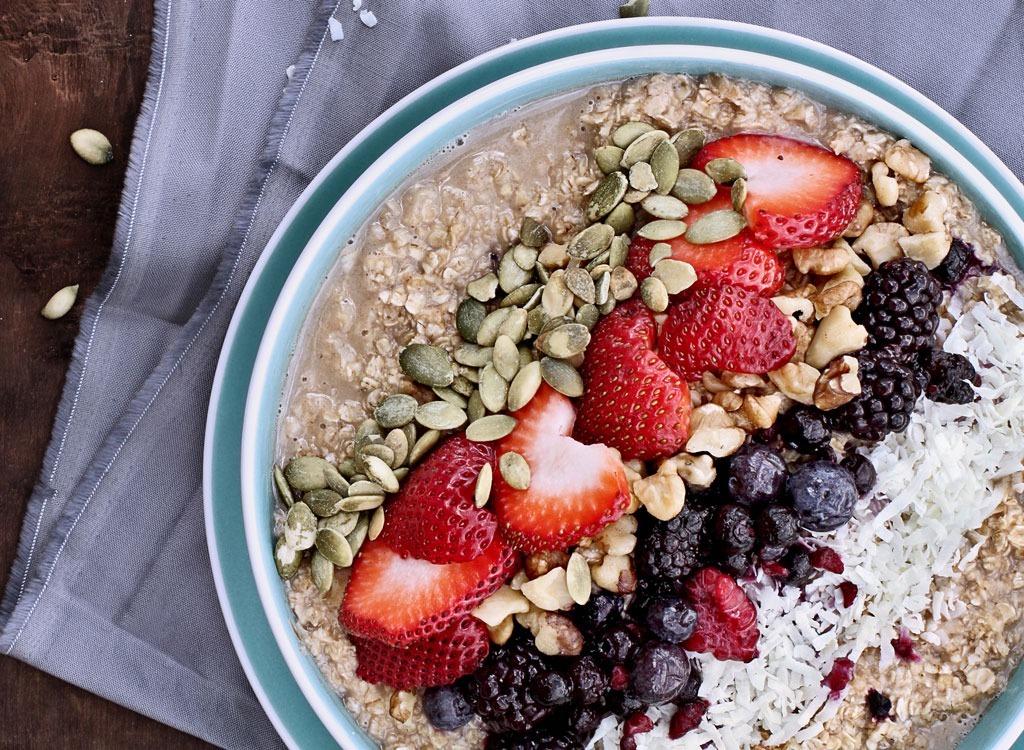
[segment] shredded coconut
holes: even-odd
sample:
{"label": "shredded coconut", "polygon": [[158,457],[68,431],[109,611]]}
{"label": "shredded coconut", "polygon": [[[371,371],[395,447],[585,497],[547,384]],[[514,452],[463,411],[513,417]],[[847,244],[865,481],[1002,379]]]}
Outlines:
{"label": "shredded coconut", "polygon": [[378,21],[374,13],[368,9],[364,9],[360,11],[360,19],[363,24],[368,27],[371,28],[377,25]]}
{"label": "shredded coconut", "polygon": [[328,20],[328,25],[332,41],[338,41],[344,39],[344,33],[342,24],[336,17],[330,17]]}

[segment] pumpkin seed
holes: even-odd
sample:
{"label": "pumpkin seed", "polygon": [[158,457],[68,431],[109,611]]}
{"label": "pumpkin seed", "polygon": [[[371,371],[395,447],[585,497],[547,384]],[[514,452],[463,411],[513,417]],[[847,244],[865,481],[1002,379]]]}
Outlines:
{"label": "pumpkin seed", "polygon": [[585,326],[591,331],[600,319],[600,314],[595,304],[587,304],[580,307],[577,312],[575,321]]}
{"label": "pumpkin seed", "polygon": [[[602,316],[607,316],[615,309],[617,302],[610,294],[607,300],[598,306],[598,310]],[[574,358],[570,358],[568,361],[575,367],[580,367],[582,364],[582,354]]]}
{"label": "pumpkin seed", "polygon": [[312,581],[321,595],[325,596],[329,593],[334,581],[335,565],[317,550],[311,560],[310,570]]}
{"label": "pumpkin seed", "polygon": [[745,171],[742,165],[737,161],[731,158],[714,158],[705,165],[704,170],[708,176],[712,178],[717,184],[726,184],[732,182],[737,179],[746,177]]}
{"label": "pumpkin seed", "polygon": [[411,449],[411,446],[414,445],[417,439],[417,424],[413,421],[400,428],[405,434]]}
{"label": "pumpkin seed", "polygon": [[747,183],[746,179],[741,177],[734,182],[731,189],[731,198],[734,210],[739,213],[742,213],[747,195]]}
{"label": "pumpkin seed", "polygon": [[415,382],[428,386],[448,386],[454,378],[454,373],[449,355],[443,348],[426,344],[411,344],[403,349],[399,355],[399,361],[402,371]]}
{"label": "pumpkin seed", "polygon": [[595,303],[599,306],[603,304],[608,300],[610,292],[610,272],[606,271],[599,276],[595,284]]}
{"label": "pumpkin seed", "polygon": [[520,226],[519,239],[520,243],[528,247],[539,248],[549,241],[551,236],[550,232],[543,224],[528,216],[524,216]]}
{"label": "pumpkin seed", "polygon": [[521,369],[535,360],[534,353],[532,346],[523,344],[519,346],[519,368]]}
{"label": "pumpkin seed", "polygon": [[463,340],[475,344],[477,340],[477,333],[487,313],[486,307],[478,300],[468,297],[459,304],[456,313],[456,327]]}
{"label": "pumpkin seed", "polygon": [[651,194],[641,202],[641,206],[649,213],[658,219],[675,220],[684,219],[688,214],[688,208],[686,204],[677,198],[669,195]]}
{"label": "pumpkin seed", "polygon": [[532,274],[534,266],[537,260],[539,253],[537,248],[527,246],[522,244],[517,244],[509,251],[514,261],[522,270]]}
{"label": "pumpkin seed", "polygon": [[488,364],[481,371],[481,381],[479,385],[479,391],[483,405],[491,412],[497,413],[504,409],[508,391],[508,383],[497,371],[493,364]]}
{"label": "pumpkin seed", "polygon": [[327,486],[325,475],[325,470],[329,463],[323,458],[316,456],[300,456],[289,461],[284,470],[283,474],[289,485],[296,490],[304,492],[321,489]]}
{"label": "pumpkin seed", "polygon": [[524,270],[516,261],[513,253],[507,252],[502,256],[497,273],[500,287],[506,294],[531,281],[532,277],[532,263],[528,270]]}
{"label": "pumpkin seed", "polygon": [[467,398],[470,396],[475,388],[475,383],[462,374],[458,374],[453,381],[451,388],[457,393]]}
{"label": "pumpkin seed", "polygon": [[286,517],[284,528],[284,536],[288,546],[296,550],[303,551],[313,546],[315,540],[317,521],[311,509],[305,502],[300,502],[294,504],[289,510]]}
{"label": "pumpkin seed", "polygon": [[535,283],[530,283],[522,286],[505,296],[503,300],[499,303],[499,307],[513,307],[526,305],[531,298],[537,291],[541,289],[541,284]]}
{"label": "pumpkin seed", "polygon": [[632,228],[635,222],[635,211],[632,205],[628,203],[622,202],[617,205],[605,218],[604,223],[612,227],[617,234],[621,234],[629,232]]}
{"label": "pumpkin seed", "polygon": [[502,336],[506,336],[511,339],[515,343],[519,343],[525,336],[527,329],[527,324],[528,314],[525,309],[517,308],[511,308],[509,313],[501,324],[498,329],[498,337]]}
{"label": "pumpkin seed", "polygon": [[506,483],[514,489],[525,490],[529,488],[531,480],[531,473],[529,465],[522,455],[514,451],[507,451],[500,456],[499,463],[499,470]]}
{"label": "pumpkin seed", "polygon": [[351,495],[345,498],[342,504],[342,510],[348,512],[354,513],[374,509],[382,505],[384,501],[384,494],[359,494],[357,495]]}
{"label": "pumpkin seed", "polygon": [[385,438],[385,444],[391,449],[394,456],[393,461],[391,464],[392,468],[397,468],[405,464],[409,452],[410,444],[406,433],[400,429],[392,429]]}
{"label": "pumpkin seed", "polygon": [[531,310],[528,315],[528,330],[531,334],[536,335],[540,333],[551,317],[542,306]]}
{"label": "pumpkin seed", "polygon": [[674,135],[670,140],[675,147],[679,156],[680,165],[685,167],[690,163],[700,149],[705,145],[706,139],[705,133],[701,130],[697,128],[688,128]]}
{"label": "pumpkin seed", "polygon": [[671,245],[664,243],[656,243],[651,249],[649,253],[649,263],[652,268],[660,261],[665,258],[671,257],[672,253]]}
{"label": "pumpkin seed", "polygon": [[317,525],[318,530],[324,528],[331,528],[343,535],[347,535],[355,528],[359,518],[359,513],[343,511],[320,520]]}
{"label": "pumpkin seed", "polygon": [[374,510],[370,518],[367,531],[367,538],[372,541],[378,537],[383,529],[385,520],[385,512],[383,506]]}
{"label": "pumpkin seed", "polygon": [[542,382],[540,362],[532,361],[520,369],[513,379],[509,386],[507,396],[507,406],[510,412],[514,412],[526,405],[536,394]]}
{"label": "pumpkin seed", "polygon": [[429,429],[440,430],[447,430],[458,429],[468,420],[464,410],[445,401],[432,401],[419,406],[416,413],[416,421],[421,425]]}
{"label": "pumpkin seed", "polygon": [[610,246],[608,262],[610,266],[615,267],[625,265],[628,255],[630,242],[627,236],[620,235],[614,238]]}
{"label": "pumpkin seed", "polygon": [[69,312],[73,306],[80,286],[76,284],[63,287],[51,296],[47,303],[42,309],[40,314],[45,318],[51,320],[55,320],[61,318]]}
{"label": "pumpkin seed", "polygon": [[413,421],[418,403],[415,398],[407,394],[393,394],[384,399],[374,410],[374,418],[383,429],[390,429],[404,426]]}
{"label": "pumpkin seed", "polygon": [[650,164],[656,183],[655,192],[661,195],[667,195],[674,185],[680,169],[679,155],[674,145],[666,140],[658,144],[650,158]]}
{"label": "pumpkin seed", "polygon": [[422,435],[414,442],[410,452],[408,463],[410,466],[414,465],[435,446],[441,436],[441,431],[430,429]]}
{"label": "pumpkin seed", "polygon": [[288,580],[296,574],[300,566],[302,559],[302,551],[293,548],[288,546],[284,536],[280,536],[275,543],[274,560],[280,577],[284,580]]}
{"label": "pumpkin seed", "polygon": [[351,481],[353,476],[359,472],[359,467],[354,458],[348,457],[339,462],[337,466],[338,470],[347,480]]}
{"label": "pumpkin seed", "polygon": [[659,279],[653,276],[649,276],[640,283],[640,292],[641,298],[645,305],[651,310],[656,313],[664,312],[667,308],[669,303],[669,295],[664,283]]}
{"label": "pumpkin seed", "polygon": [[638,283],[634,274],[627,268],[622,265],[611,270],[609,275],[610,279],[610,292],[612,297],[618,301],[624,301],[632,297],[638,287]]}
{"label": "pumpkin seed", "polygon": [[[515,341],[506,335],[502,334],[495,341],[492,364],[499,375],[509,382],[519,370],[519,352]],[[462,404],[464,409],[467,404]]]}
{"label": "pumpkin seed", "polygon": [[393,493],[398,492],[399,488],[399,483],[389,462],[377,456],[363,454],[363,460],[368,477],[383,488],[386,492]]}
{"label": "pumpkin seed", "polygon": [[612,141],[615,146],[620,148],[625,149],[631,144],[640,136],[645,133],[655,130],[654,127],[646,123],[635,121],[630,121],[617,128],[611,135]]}
{"label": "pumpkin seed", "polygon": [[331,516],[339,512],[344,496],[333,490],[325,488],[308,492],[304,494],[303,501],[316,516],[323,517]]}
{"label": "pumpkin seed", "polygon": [[493,484],[493,470],[490,463],[485,463],[481,468],[476,479],[474,486],[474,503],[476,508],[483,508],[487,503],[490,497]]}
{"label": "pumpkin seed", "polygon": [[657,219],[645,225],[638,230],[637,234],[643,238],[658,241],[663,241],[673,239],[682,235],[687,231],[687,225],[684,221],[675,220]]}
{"label": "pumpkin seed", "polygon": [[589,200],[587,208],[587,217],[589,221],[598,221],[611,212],[620,202],[629,186],[629,181],[621,171],[615,171],[606,175],[600,182]]}
{"label": "pumpkin seed", "polygon": [[409,466],[401,466],[401,467],[394,469],[394,473],[399,482],[403,481],[409,472]]}
{"label": "pumpkin seed", "polygon": [[708,244],[725,240],[738,235],[746,226],[746,219],[737,212],[728,209],[713,211],[701,217],[688,228],[685,237],[686,241],[695,244]]}
{"label": "pumpkin seed", "polygon": [[623,198],[623,202],[630,204],[635,204],[640,203],[650,194],[651,190],[640,190],[632,189],[626,193]]}
{"label": "pumpkin seed", "polygon": [[565,315],[572,309],[574,298],[573,293],[569,290],[566,280],[566,271],[560,269],[553,273],[544,288],[541,299],[541,307],[549,319]]}
{"label": "pumpkin seed", "polygon": [[620,18],[634,18],[647,16],[649,11],[649,0],[627,0],[620,5],[619,10]]}
{"label": "pumpkin seed", "polygon": [[466,289],[468,295],[473,298],[481,302],[487,302],[494,298],[498,287],[498,276],[493,273],[489,273],[468,283]]}
{"label": "pumpkin seed", "polygon": [[595,149],[594,153],[594,157],[599,169],[605,174],[613,173],[619,169],[624,150],[614,145],[605,145]]}
{"label": "pumpkin seed", "polygon": [[693,285],[697,281],[697,276],[691,264],[673,259],[663,259],[653,268],[653,276],[661,280],[665,286],[666,290],[669,295],[677,294]]}
{"label": "pumpkin seed", "polygon": [[638,162],[630,167],[629,176],[629,185],[635,190],[648,192],[655,189],[658,184],[650,164],[646,162]]}
{"label": "pumpkin seed", "polygon": [[329,464],[325,471],[325,478],[330,489],[342,495],[347,494],[349,487],[349,483],[342,475],[335,466]]}
{"label": "pumpkin seed", "polygon": [[481,346],[473,344],[467,344],[456,348],[453,356],[456,362],[467,367],[482,367],[492,360],[493,346]]}
{"label": "pumpkin seed", "polygon": [[706,174],[700,170],[688,169],[681,169],[675,184],[670,192],[675,197],[690,205],[696,205],[708,202],[717,195],[717,188],[713,180]]}
{"label": "pumpkin seed", "polygon": [[550,269],[565,267],[569,259],[566,244],[548,243],[542,248],[538,257],[538,263]]}
{"label": "pumpkin seed", "polygon": [[368,443],[377,442],[383,442],[379,424],[374,419],[370,419],[364,420],[356,430],[355,441],[357,449]]}
{"label": "pumpkin seed", "polygon": [[467,408],[467,415],[470,422],[474,422],[486,415],[486,408],[483,404],[479,391],[476,391],[470,396]]}
{"label": "pumpkin seed", "polygon": [[540,335],[536,342],[537,349],[546,354],[555,358],[564,359],[584,351],[590,340],[590,332],[585,326],[573,322],[558,327],[553,330]]}
{"label": "pumpkin seed", "polygon": [[607,270],[610,267],[607,262],[611,251],[607,250],[587,262],[584,267],[590,275],[592,279],[599,275],[603,270]]}
{"label": "pumpkin seed", "polygon": [[364,445],[359,450],[359,458],[365,470],[365,458],[368,456],[375,456],[390,466],[392,466],[395,459],[395,452],[383,442]]}
{"label": "pumpkin seed", "polygon": [[482,323],[477,335],[477,340],[479,345],[488,347],[492,347],[498,335],[500,327],[511,312],[510,308],[498,308],[487,315]]}
{"label": "pumpkin seed", "polygon": [[603,224],[592,224],[575,235],[567,246],[567,252],[570,258],[585,260],[595,257],[609,247],[616,233],[610,226]]}
{"label": "pumpkin seed", "polygon": [[652,129],[636,137],[625,149],[620,165],[625,169],[630,169],[637,164],[649,162],[656,148],[663,142],[667,142],[669,135],[661,130]]}
{"label": "pumpkin seed", "polygon": [[585,303],[594,303],[594,281],[590,274],[585,270],[581,268],[571,268],[566,271],[564,277],[566,286],[570,292]]}
{"label": "pumpkin seed", "polygon": [[535,273],[538,280],[541,284],[546,284],[550,275],[550,270],[539,262],[535,265]]}
{"label": "pumpkin seed", "polygon": [[295,498],[290,487],[287,482],[283,472],[276,464],[273,469],[273,475],[274,483],[277,489],[280,498],[285,508],[289,508],[295,503]]}
{"label": "pumpkin seed", "polygon": [[540,334],[544,334],[566,324],[575,322],[575,318],[567,315],[565,316],[559,316],[548,320],[544,327],[540,332]]}
{"label": "pumpkin seed", "polygon": [[353,558],[357,555],[368,535],[369,521],[368,515],[364,513],[358,516],[358,521],[355,527],[346,537],[353,553]]}
{"label": "pumpkin seed", "polygon": [[76,154],[89,164],[97,166],[108,163],[114,159],[112,144],[104,134],[94,129],[86,128],[74,131],[70,137],[71,144]]}
{"label": "pumpkin seed", "polygon": [[546,357],[540,361],[541,374],[544,381],[558,392],[572,398],[581,396],[584,390],[582,378],[574,367],[562,360]]}
{"label": "pumpkin seed", "polygon": [[440,398],[462,409],[467,406],[467,399],[449,386],[444,388],[432,388],[433,392]]}
{"label": "pumpkin seed", "polygon": [[531,284],[526,287],[535,287],[532,292],[528,300],[520,306],[527,312],[533,309],[539,304],[543,290],[543,286],[539,284],[535,285]]}
{"label": "pumpkin seed", "polygon": [[383,496],[385,492],[384,488],[378,483],[373,481],[367,477],[353,482],[350,488],[350,495],[378,495]]}
{"label": "pumpkin seed", "polygon": [[341,568],[346,568],[352,565],[354,557],[353,551],[346,537],[333,529],[325,528],[318,532],[315,540],[317,551],[333,564]]}
{"label": "pumpkin seed", "polygon": [[577,605],[585,605],[589,600],[592,589],[592,580],[588,563],[582,554],[575,550],[570,556],[566,568],[566,583],[570,596]]}
{"label": "pumpkin seed", "polygon": [[517,423],[516,419],[506,414],[492,414],[470,423],[465,432],[466,438],[476,442],[492,442],[505,437],[513,431]]}

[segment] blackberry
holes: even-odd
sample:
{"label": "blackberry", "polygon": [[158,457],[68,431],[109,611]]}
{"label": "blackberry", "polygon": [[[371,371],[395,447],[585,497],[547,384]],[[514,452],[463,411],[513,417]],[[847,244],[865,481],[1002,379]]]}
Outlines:
{"label": "blackberry", "polygon": [[834,530],[847,523],[851,518],[859,495],[853,475],[845,468],[826,461],[816,460],[804,464],[790,476],[787,486],[793,504],[793,508],[802,526],[811,531],[821,532]]}
{"label": "blackberry", "polygon": [[949,252],[941,263],[930,272],[943,284],[950,287],[954,287],[961,282],[976,261],[973,246],[959,238],[953,238]]}
{"label": "blackberry", "polygon": [[720,546],[725,555],[749,552],[755,546],[756,540],[752,518],[749,510],[743,506],[735,503],[725,503],[715,513],[712,527],[713,533],[713,542]]}
{"label": "blackberry", "polygon": [[778,504],[773,504],[764,508],[755,521],[755,530],[760,547],[760,555],[763,560],[777,560],[784,554],[786,549],[799,538],[799,521],[795,513],[791,508]]}
{"label": "blackberry", "polygon": [[978,373],[968,359],[962,355],[946,352],[938,348],[930,348],[921,352],[918,358],[920,366],[919,372],[921,376],[919,382],[926,397],[934,401],[943,403],[966,404],[975,400],[975,393],[969,384],[979,385],[980,381]]}
{"label": "blackberry", "polygon": [[832,433],[825,415],[822,411],[813,407],[797,404],[781,415],[777,422],[779,433],[786,445],[802,453],[810,454],[820,450],[827,446],[832,437]]}
{"label": "blackberry", "polygon": [[579,736],[585,740],[589,740],[590,737],[599,725],[603,717],[603,712],[599,707],[591,705],[576,705],[571,710],[568,719],[569,726],[574,728]]}
{"label": "blackberry", "polygon": [[549,708],[541,704],[533,694],[532,683],[541,672],[548,671],[542,656],[529,642],[518,639],[492,651],[483,664],[473,674],[467,689],[469,701],[489,730],[496,732],[524,732],[543,720],[549,714]]}
{"label": "blackberry", "polygon": [[890,713],[892,709],[892,702],[887,696],[872,688],[867,692],[866,701],[870,713],[876,721],[880,721],[890,718]]}
{"label": "blackberry", "polygon": [[707,541],[705,527],[711,514],[709,509],[688,505],[671,521],[653,523],[638,545],[635,561],[638,574],[644,578],[677,580],[688,576],[705,562]]}
{"label": "blackberry", "polygon": [[752,505],[772,502],[780,493],[784,484],[787,472],[785,461],[779,453],[767,445],[748,443],[733,455],[729,463],[729,467],[727,484],[729,493],[734,501],[746,505]]}
{"label": "blackberry", "polygon": [[534,696],[538,702],[545,706],[556,706],[569,702],[571,695],[572,687],[568,678],[559,672],[553,670],[539,673],[531,682],[531,688]]}
{"label": "blackberry", "polygon": [[875,485],[877,478],[877,473],[871,461],[860,453],[853,452],[843,458],[840,465],[850,471],[853,476],[857,490],[861,496],[866,495]]}
{"label": "blackberry", "polygon": [[719,557],[717,563],[720,568],[729,573],[734,577],[738,578],[746,575],[752,563],[752,554],[748,551],[746,552],[732,552]]}
{"label": "blackberry", "polygon": [[861,351],[858,356],[859,366],[859,378],[862,390],[861,394],[848,403],[829,413],[829,419],[836,428],[843,430],[860,439],[875,441],[882,439],[887,433],[904,431],[909,424],[911,412],[920,393],[920,388],[911,369],[898,361],[879,352]]}
{"label": "blackberry", "polygon": [[892,357],[910,355],[932,344],[939,320],[938,309],[942,294],[939,284],[921,261],[903,257],[884,263],[867,277],[863,289],[862,301],[854,313],[854,320],[868,328],[868,349],[888,352]]}
{"label": "blackberry", "polygon": [[570,666],[567,675],[572,685],[572,700],[578,704],[587,705],[596,704],[600,702],[608,688],[608,678],[591,656],[580,656]]}
{"label": "blackberry", "polygon": [[574,607],[571,612],[573,620],[584,636],[591,636],[596,633],[606,624],[619,619],[622,615],[624,604],[623,596],[599,588],[594,591],[586,604]]}
{"label": "blackberry", "polygon": [[442,730],[453,730],[464,726],[473,716],[474,712],[460,684],[456,684],[425,688],[421,697],[424,714],[432,726]]}
{"label": "blackberry", "polygon": [[569,727],[557,728],[545,726],[525,733],[513,732],[490,734],[485,743],[485,750],[583,750],[585,743],[578,733]]}
{"label": "blackberry", "polygon": [[786,584],[797,587],[802,587],[809,581],[814,574],[814,568],[811,561],[809,552],[801,546],[793,545],[782,558],[780,562],[787,571]]}

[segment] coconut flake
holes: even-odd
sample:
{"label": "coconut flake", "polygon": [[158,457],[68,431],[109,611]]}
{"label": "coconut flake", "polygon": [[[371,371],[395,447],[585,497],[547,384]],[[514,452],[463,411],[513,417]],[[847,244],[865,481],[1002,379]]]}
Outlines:
{"label": "coconut flake", "polygon": [[378,21],[374,13],[368,9],[364,9],[360,11],[360,20],[366,27],[372,28],[377,25]]}
{"label": "coconut flake", "polygon": [[344,33],[342,24],[336,17],[330,17],[328,20],[328,25],[332,41],[338,41],[344,39]]}

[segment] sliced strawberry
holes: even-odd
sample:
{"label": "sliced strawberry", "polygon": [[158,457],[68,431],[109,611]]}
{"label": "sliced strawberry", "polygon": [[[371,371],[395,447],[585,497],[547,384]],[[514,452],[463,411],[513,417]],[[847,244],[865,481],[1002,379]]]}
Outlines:
{"label": "sliced strawberry", "polygon": [[[766,296],[774,295],[784,283],[785,269],[775,252],[761,243],[748,228],[734,237],[720,242],[701,245],[691,244],[681,237],[666,241],[672,248],[671,258],[689,263],[697,273],[696,287],[729,284]],[[648,255],[656,242],[638,237],[633,240],[627,259],[627,266],[640,282],[652,273]],[[687,222],[693,222],[709,212],[732,208],[732,202],[729,187],[722,187],[711,201],[691,207]]]}
{"label": "sliced strawberry", "polygon": [[696,156],[692,166],[701,170],[711,159],[731,158],[741,163],[746,173],[747,196],[743,207],[749,227],[757,238],[773,248],[812,247],[834,239],[847,227],[856,214],[862,196],[861,171],[854,162],[818,145],[784,136],[743,133],[709,142]]}
{"label": "sliced strawberry", "polygon": [[756,655],[759,635],[756,608],[736,581],[730,576],[714,568],[702,568],[685,582],[685,594],[698,614],[696,632],[682,644],[687,650],[704,653],[710,653],[719,660],[735,660],[750,662]]}
{"label": "sliced strawberry", "polygon": [[514,569],[514,555],[497,536],[480,557],[473,561],[443,565],[401,556],[379,538],[364,544],[352,567],[339,617],[341,623],[350,634],[383,641],[397,646],[445,631],[458,618],[500,587]]}
{"label": "sliced strawberry", "polygon": [[650,460],[677,453],[688,439],[691,401],[688,385],[665,364],[655,351],[656,325],[653,314],[638,299],[619,306],[594,328],[582,372],[585,388],[580,402],[573,436],[582,443],[603,443],[619,450],[624,459]]}
{"label": "sliced strawberry", "polygon": [[515,490],[497,474],[491,506],[498,517],[500,530],[513,547],[530,552],[568,547],[595,533],[621,516],[631,499],[621,459],[605,445],[584,445],[570,437],[576,415],[571,401],[544,383],[532,400],[513,414],[519,421],[513,432],[499,443],[498,454],[513,450],[525,458],[531,470],[531,483],[527,490]]}
{"label": "sliced strawberry", "polygon": [[355,648],[357,662],[356,673],[359,678],[374,684],[382,683],[399,690],[450,684],[460,677],[470,673],[482,664],[489,651],[489,635],[486,625],[472,616],[465,615],[446,630],[412,642],[406,646],[397,646],[373,639],[350,637]]}
{"label": "sliced strawberry", "polygon": [[490,444],[473,442],[461,435],[454,435],[446,440],[413,470],[394,499],[386,507],[386,521],[381,537],[395,552],[439,564],[468,561],[479,557],[491,543],[497,530],[497,520],[489,510],[475,508],[473,495],[476,478],[483,465],[494,463],[494,448]]}
{"label": "sliced strawberry", "polygon": [[733,286],[724,285],[720,287],[702,288],[687,294],[671,308],[659,336],[662,359],[686,381],[698,380],[706,370],[763,374],[782,366],[793,356],[796,344],[791,322],[770,300]]}

